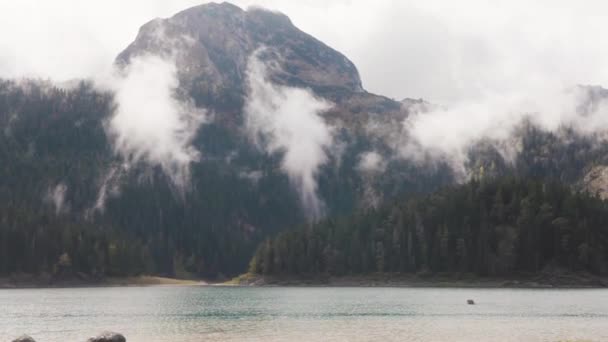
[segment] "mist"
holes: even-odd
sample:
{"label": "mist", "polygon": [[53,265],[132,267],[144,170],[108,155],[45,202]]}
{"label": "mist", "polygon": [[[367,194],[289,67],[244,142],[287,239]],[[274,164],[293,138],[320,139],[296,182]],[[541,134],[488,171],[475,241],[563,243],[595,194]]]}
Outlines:
{"label": "mist", "polygon": [[178,99],[176,91],[178,87],[177,71],[174,60],[149,55],[134,58],[123,72],[106,81],[105,85],[114,89],[117,109],[106,125],[107,131],[112,140],[114,150],[124,161],[127,165],[143,162],[153,166],[160,166],[179,191],[184,192],[190,180],[190,164],[199,161],[200,153],[192,144],[195,134],[206,118],[205,112],[191,104],[188,99]]}
{"label": "mist", "polygon": [[[580,84],[608,84],[608,47],[602,43],[606,26],[603,14],[608,10],[607,2],[596,0],[577,2],[562,0],[514,1],[495,3],[478,0],[465,0],[452,3],[439,0],[378,0],[373,2],[345,0],[234,0],[235,4],[243,8],[256,5],[283,12],[291,18],[295,25],[348,56],[359,68],[365,89],[398,99],[423,97],[431,103],[450,104],[477,99],[488,89],[495,91],[510,90],[520,87],[521,80],[532,77],[554,84],[558,82],[565,86]],[[114,58],[132,41],[141,25],[156,17],[168,17],[186,8],[206,2],[191,0],[110,0],[92,5],[78,0],[57,0],[52,2],[26,0],[0,2],[0,12],[4,14],[0,29],[11,34],[0,35],[0,77],[36,76],[60,80],[93,76],[110,67]]]}
{"label": "mist", "polygon": [[316,178],[320,167],[328,161],[327,149],[333,144],[332,129],[319,114],[331,108],[330,102],[316,98],[310,90],[276,85],[269,80],[269,66],[259,59],[260,49],[250,56],[247,69],[248,91],[244,110],[246,130],[256,145],[269,154],[282,153],[281,170],[287,174],[291,183],[298,192],[301,203],[306,212],[309,219],[314,221],[323,216],[324,204],[317,192],[318,185]]}
{"label": "mist", "polygon": [[386,162],[382,156],[378,152],[374,151],[369,151],[361,154],[357,168],[359,171],[365,174],[372,174],[381,173],[385,171],[386,167]]}
{"label": "mist", "polygon": [[600,99],[592,106],[584,107],[589,101],[589,93],[593,88],[580,86],[563,88],[548,85],[541,88],[527,88],[517,92],[488,94],[479,100],[446,107],[435,107],[427,112],[417,112],[405,119],[403,123],[403,129],[407,136],[402,141],[398,148],[400,156],[418,163],[423,163],[430,160],[447,162],[462,179],[467,177],[466,165],[469,151],[475,144],[482,142],[491,143],[507,162],[513,162],[518,152],[517,129],[525,121],[544,131],[557,134],[560,129],[568,128],[581,135],[594,137],[599,140],[604,140],[608,131],[608,121],[606,99]]}
{"label": "mist", "polygon": [[51,188],[49,188],[45,197],[46,202],[52,205],[55,211],[55,215],[59,215],[65,212],[69,211],[69,205],[66,201],[66,195],[68,188],[65,183],[62,182],[57,184]]}

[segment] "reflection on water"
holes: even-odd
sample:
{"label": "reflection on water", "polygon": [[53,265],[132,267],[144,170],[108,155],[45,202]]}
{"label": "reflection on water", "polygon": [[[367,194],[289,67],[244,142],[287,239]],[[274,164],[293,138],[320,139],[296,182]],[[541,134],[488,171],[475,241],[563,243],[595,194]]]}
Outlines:
{"label": "reflection on water", "polygon": [[[445,289],[371,288],[235,288],[213,287],[146,287],[142,288],[35,289],[29,290],[0,290],[0,341],[9,341],[13,337],[26,333],[41,341],[81,341],[103,330],[111,330],[123,333],[129,342],[269,341],[545,341],[578,340],[608,341],[608,290]],[[466,305],[468,298],[475,299],[476,305]]]}

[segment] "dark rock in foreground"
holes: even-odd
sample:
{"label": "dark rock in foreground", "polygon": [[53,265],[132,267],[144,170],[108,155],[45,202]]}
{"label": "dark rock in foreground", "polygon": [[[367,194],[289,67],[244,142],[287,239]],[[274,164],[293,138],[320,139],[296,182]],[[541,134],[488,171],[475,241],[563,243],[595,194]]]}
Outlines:
{"label": "dark rock in foreground", "polygon": [[99,335],[95,337],[91,337],[87,342],[126,342],[126,338],[121,334],[112,332],[104,332]]}
{"label": "dark rock in foreground", "polygon": [[35,340],[31,337],[27,335],[23,335],[13,340],[12,342],[35,342]]}

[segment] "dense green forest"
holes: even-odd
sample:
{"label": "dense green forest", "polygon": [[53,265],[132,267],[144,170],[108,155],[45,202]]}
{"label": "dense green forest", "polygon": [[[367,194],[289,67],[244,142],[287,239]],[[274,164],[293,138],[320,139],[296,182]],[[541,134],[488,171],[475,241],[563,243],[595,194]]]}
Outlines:
{"label": "dense green forest", "polygon": [[588,193],[572,191],[570,187],[557,183],[514,178],[501,178],[487,181],[473,181],[464,185],[451,187],[420,198],[401,201],[364,214],[357,214],[338,219],[328,219],[318,224],[284,232],[260,245],[250,264],[250,272],[267,275],[346,275],[376,272],[463,272],[486,276],[512,275],[519,272],[538,272],[547,266],[558,267],[574,271],[588,271],[595,274],[605,274],[608,263],[608,203]]}
{"label": "dense green forest", "polygon": [[[226,163],[224,154],[231,153],[236,142],[218,126],[206,126],[196,142],[211,162],[196,164],[192,170],[193,180],[187,192],[180,197],[160,168],[143,164],[137,165],[128,172],[120,169],[122,161],[112,150],[112,144],[104,129],[105,122],[113,112],[115,105],[112,94],[99,92],[87,81],[66,89],[43,81],[20,80],[0,82],[0,245],[0,275],[45,273],[70,276],[76,274],[99,277],[110,275],[158,274],[172,276],[214,276],[238,273],[244,269],[258,241],[281,223],[295,224],[304,219],[297,205],[297,199],[285,177],[272,177],[273,166],[259,165],[262,175],[256,184],[242,177],[240,163],[263,163],[251,156],[257,151],[241,149],[241,155]],[[124,174],[111,180],[118,191],[107,196],[103,210],[96,207],[101,189],[109,174],[117,169]],[[258,194],[260,186],[266,190],[263,198]],[[263,214],[275,211],[273,216]]]}
{"label": "dense green forest", "polygon": [[[238,112],[217,114],[217,121],[201,127],[193,144],[203,155],[203,161],[191,165],[192,180],[185,193],[178,194],[165,173],[157,166],[140,163],[127,171],[120,168],[123,161],[114,152],[104,126],[116,107],[113,94],[99,91],[86,81],[64,89],[43,81],[19,80],[0,80],[0,276],[24,273],[95,277],[147,274],[186,277],[223,277],[243,272],[260,241],[307,221],[296,191],[280,167],[281,154],[267,155],[254,147],[241,132],[242,116]],[[483,266],[471,266],[481,252],[476,250],[481,209],[468,208],[448,219],[426,217],[434,206],[448,206],[430,201],[415,201],[416,214],[402,208],[399,220],[410,223],[413,217],[426,227],[422,236],[397,229],[388,233],[378,221],[374,223],[374,233],[359,227],[359,223],[382,219],[384,208],[368,214],[369,208],[395,198],[417,198],[456,181],[447,164],[420,165],[391,157],[391,150],[379,140],[357,131],[344,128],[338,132],[338,141],[346,146],[339,156],[329,155],[330,160],[318,173],[319,197],[323,199],[327,217],[357,216],[349,221],[335,219],[315,226],[320,236],[302,235],[301,245],[296,242],[299,235],[282,235],[277,241],[290,240],[299,255],[327,252],[308,268],[297,272],[318,272],[328,254],[335,261],[335,272],[365,272],[378,269],[377,256],[382,250],[385,270],[395,269],[394,241],[399,241],[399,254],[409,245],[407,264],[400,264],[399,269],[419,270],[456,267],[433,247],[438,231],[448,231],[449,260],[466,260],[467,269],[494,272],[504,268],[504,253],[483,251]],[[519,151],[512,161],[506,161],[492,142],[483,142],[471,149],[467,168],[473,179],[487,180],[512,175],[525,179],[551,179],[575,187],[590,165],[606,163],[607,145],[590,136],[581,136],[566,128],[556,133],[544,132],[525,122],[518,131]],[[517,233],[518,258],[514,269],[525,269],[523,260],[530,262],[531,249],[539,247],[535,269],[554,259],[563,262],[565,257],[553,258],[553,253],[565,253],[547,241],[557,241],[549,227],[541,228],[543,245],[531,246],[531,237],[511,213],[504,232],[494,231],[492,237]],[[356,170],[362,152],[376,150],[388,160],[385,171],[376,175],[362,174]],[[598,240],[589,244],[588,268],[599,272],[600,268]],[[103,210],[96,207],[105,182],[115,169],[119,176],[112,179]],[[330,221],[346,238],[337,242],[321,233]],[[579,220],[577,216],[567,216],[569,227],[583,223],[597,231],[595,213],[586,220]],[[555,219],[564,215],[561,199],[547,199]],[[503,191],[504,201],[519,215],[520,198],[514,201],[508,188]],[[568,264],[575,268],[581,242],[568,249]],[[495,198],[491,195],[484,207],[490,210]],[[443,220],[441,229],[434,226],[433,220]],[[466,218],[471,229],[465,233],[463,226]],[[533,202],[535,214],[543,203]],[[457,250],[468,254],[453,258]],[[382,240],[375,235],[382,227]],[[354,259],[348,253],[362,256]]]}

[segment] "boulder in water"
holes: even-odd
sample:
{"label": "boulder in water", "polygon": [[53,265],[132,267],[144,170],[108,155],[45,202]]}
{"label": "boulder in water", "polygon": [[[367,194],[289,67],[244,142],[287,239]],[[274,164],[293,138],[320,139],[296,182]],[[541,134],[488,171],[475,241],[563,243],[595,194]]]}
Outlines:
{"label": "boulder in water", "polygon": [[91,337],[87,342],[126,342],[126,338],[121,334],[113,332],[104,332],[99,335],[95,337]]}
{"label": "boulder in water", "polygon": [[27,335],[23,335],[13,340],[12,342],[35,342],[35,340],[31,337]]}

